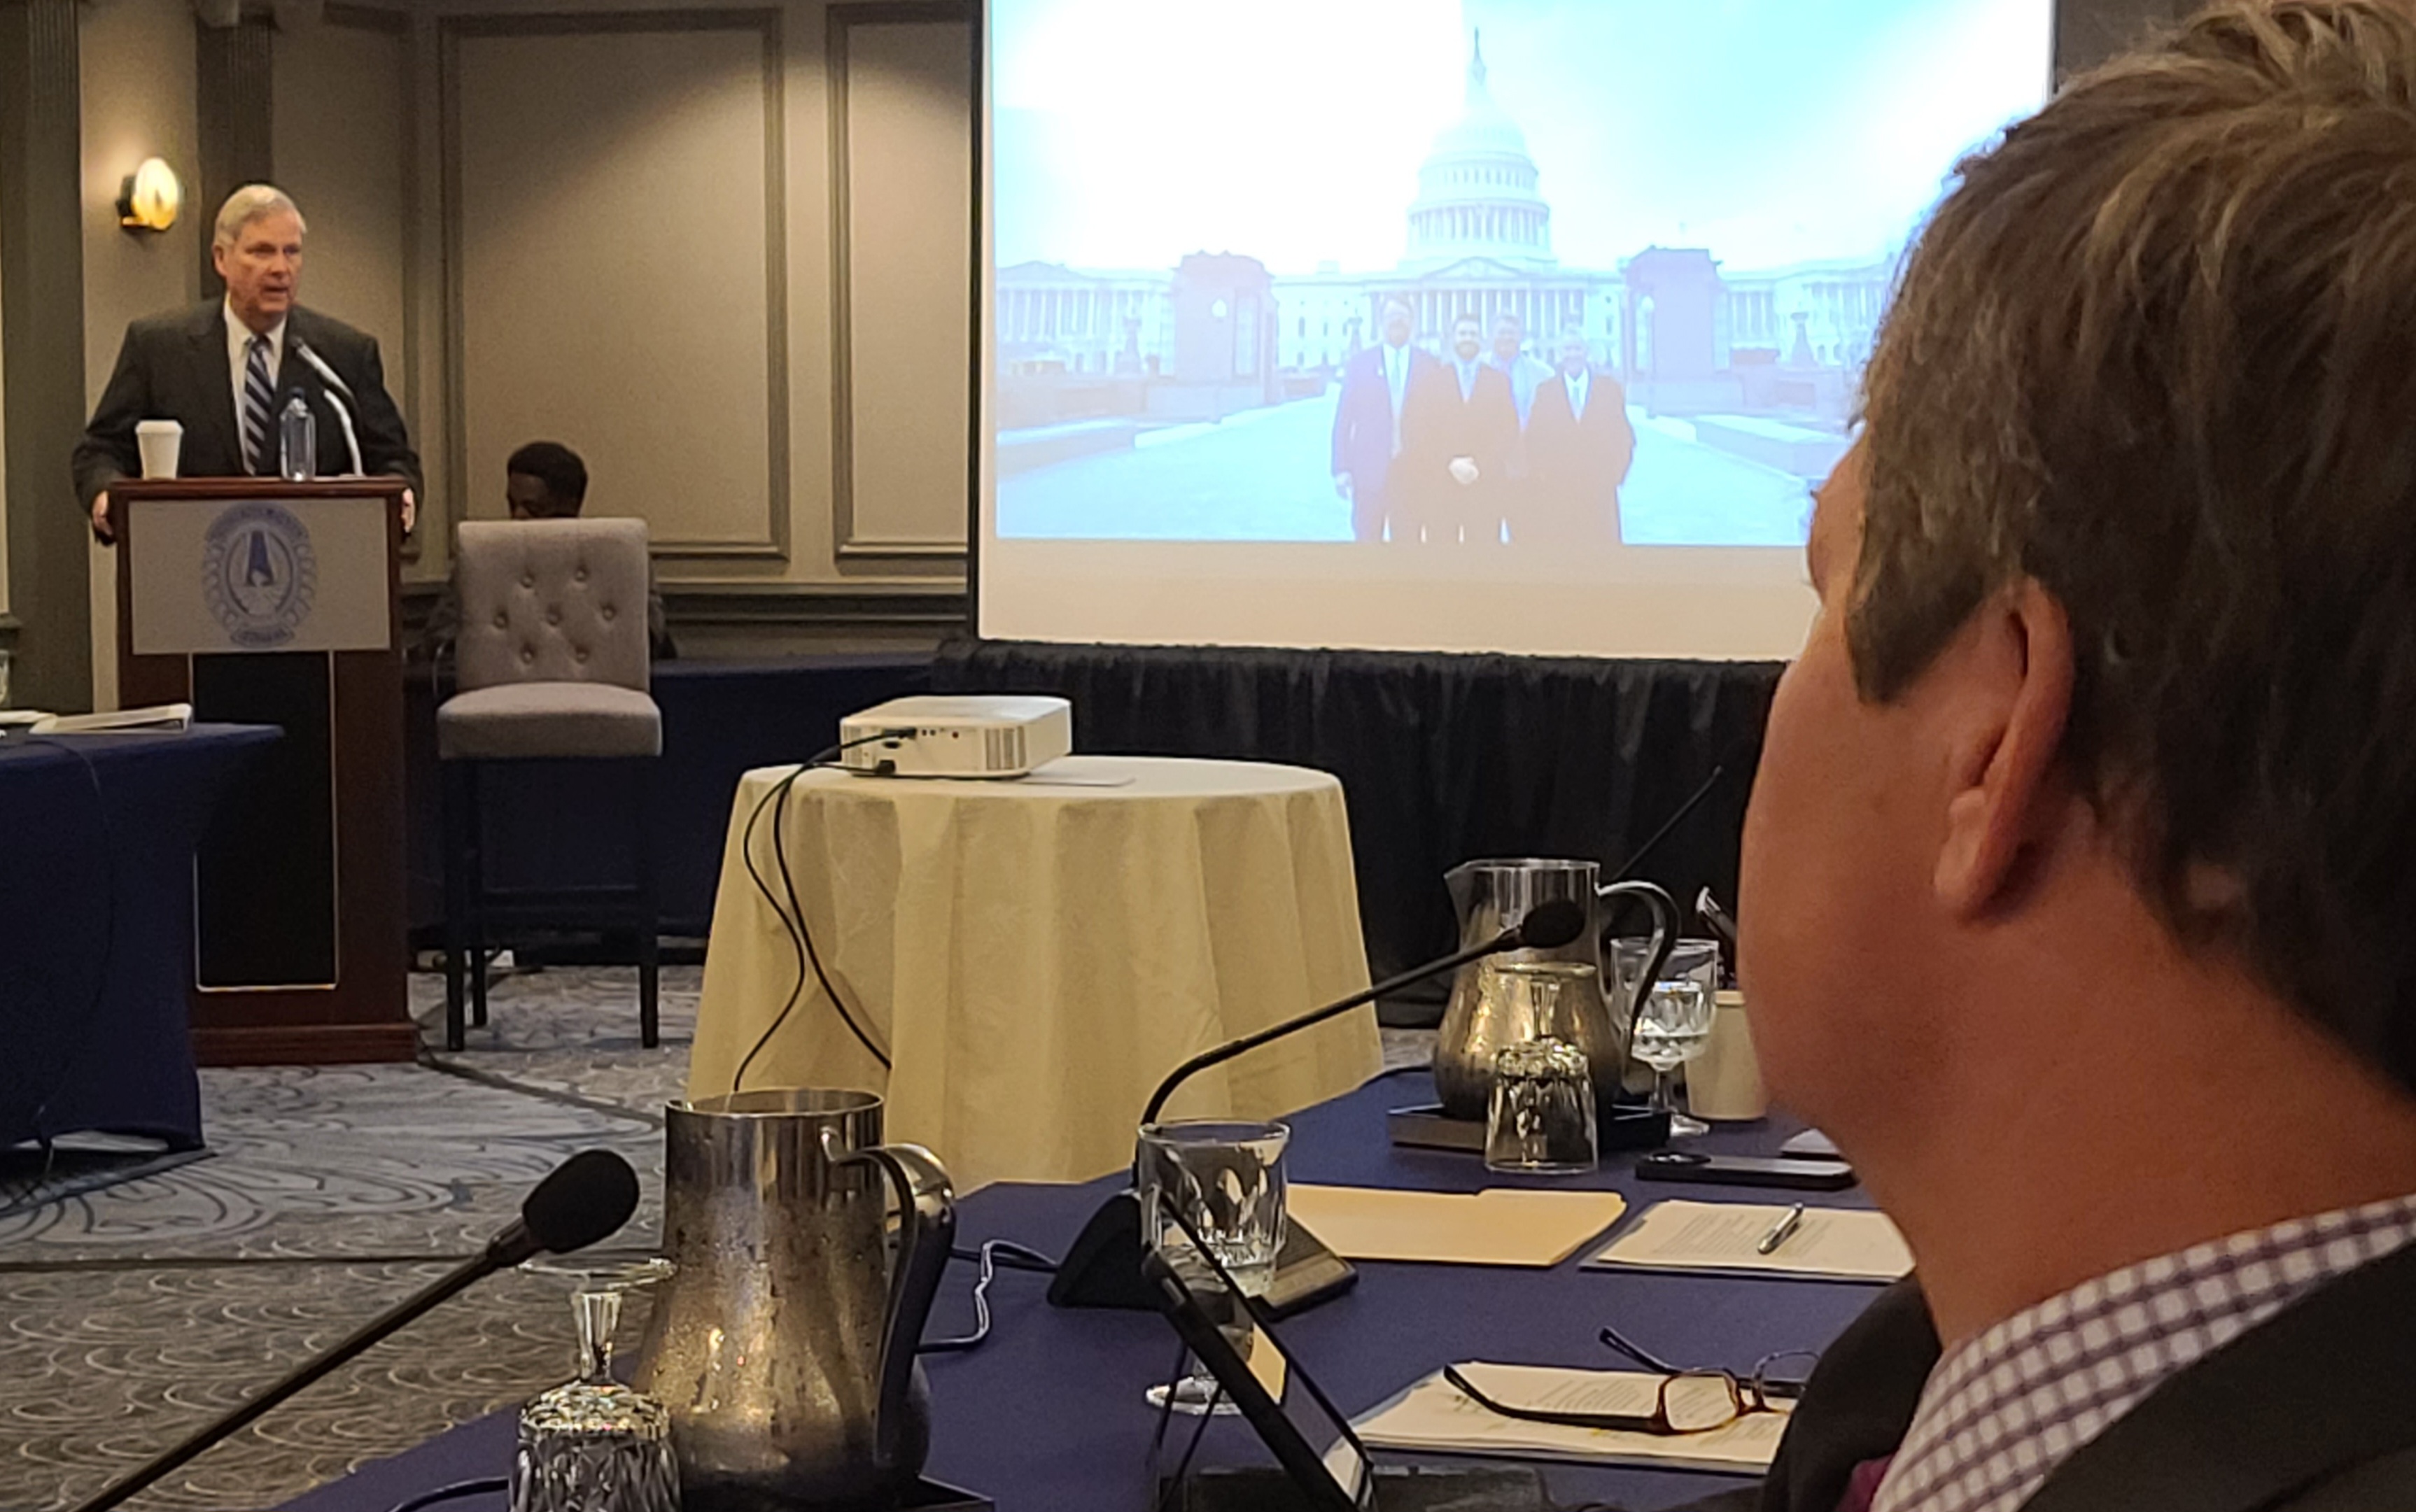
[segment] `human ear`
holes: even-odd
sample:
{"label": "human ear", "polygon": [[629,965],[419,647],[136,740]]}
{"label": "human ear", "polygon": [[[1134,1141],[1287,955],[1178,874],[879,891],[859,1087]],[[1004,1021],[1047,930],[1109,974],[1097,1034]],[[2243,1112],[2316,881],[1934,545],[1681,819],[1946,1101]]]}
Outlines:
{"label": "human ear", "polygon": [[1949,761],[1945,830],[1933,877],[1934,891],[1952,915],[1965,920],[1984,915],[2019,884],[2025,854],[2046,838],[2061,821],[2062,796],[2056,779],[2057,759],[2071,710],[2074,686],[2073,645],[2068,619],[2061,604],[2033,580],[2025,579],[1988,599],[1924,680],[1937,679],[1938,718],[1946,723]]}

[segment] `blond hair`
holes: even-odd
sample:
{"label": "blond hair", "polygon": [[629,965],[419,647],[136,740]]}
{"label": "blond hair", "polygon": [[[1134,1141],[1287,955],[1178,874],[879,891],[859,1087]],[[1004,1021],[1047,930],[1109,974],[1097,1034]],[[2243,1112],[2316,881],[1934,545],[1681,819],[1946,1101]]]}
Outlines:
{"label": "blond hair", "polygon": [[1967,163],[1910,257],[1866,375],[1866,517],[1846,628],[1863,695],[1884,701],[1909,687],[1992,593],[2024,578],[2045,587],[2069,616],[2076,666],[2062,759],[2120,835],[2140,890],[2186,945],[2219,949],[2412,1089],[2416,1083],[2416,17],[2377,0],[2284,0],[2208,10],[2154,47],[2086,76]]}

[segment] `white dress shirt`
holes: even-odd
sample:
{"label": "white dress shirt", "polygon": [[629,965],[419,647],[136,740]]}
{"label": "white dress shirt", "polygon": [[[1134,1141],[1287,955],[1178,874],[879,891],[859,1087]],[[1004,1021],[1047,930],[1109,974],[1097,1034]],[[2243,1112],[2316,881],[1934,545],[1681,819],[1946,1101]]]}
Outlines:
{"label": "white dress shirt", "polygon": [[1391,404],[1393,455],[1397,456],[1401,449],[1401,416],[1404,405],[1410,363],[1409,351],[1406,344],[1397,347],[1387,343],[1379,348]]}
{"label": "white dress shirt", "polygon": [[1576,374],[1565,376],[1564,380],[1573,418],[1582,422],[1590,385],[1590,373],[1582,369]]}
{"label": "white dress shirt", "polygon": [[[243,430],[243,399],[249,345],[254,334],[233,310],[231,300],[225,306],[223,321],[226,332],[236,436],[239,447]],[[281,318],[265,335],[267,345],[265,356],[272,395],[276,392],[281,372],[281,357],[288,322]],[[277,442],[277,415],[271,409],[269,442],[272,446]]]}

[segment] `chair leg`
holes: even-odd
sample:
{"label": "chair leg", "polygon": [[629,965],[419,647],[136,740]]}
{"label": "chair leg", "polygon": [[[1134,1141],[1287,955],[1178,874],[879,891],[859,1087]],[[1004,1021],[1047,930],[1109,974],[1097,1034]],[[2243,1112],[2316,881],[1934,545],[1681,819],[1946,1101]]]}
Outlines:
{"label": "chair leg", "polygon": [[466,974],[472,967],[470,953],[468,814],[465,780],[472,776],[468,762],[443,762],[441,794],[445,914],[445,1048],[458,1053],[465,1047],[465,1006]]}
{"label": "chair leg", "polygon": [[659,913],[654,831],[657,762],[649,759],[641,770],[636,818],[637,921],[639,959],[641,1039],[642,1047],[654,1048],[659,1045]]}
{"label": "chair leg", "polygon": [[468,829],[466,853],[471,1024],[485,1028],[489,1021],[488,988],[489,955],[486,924],[486,885],[483,873],[484,829],[481,796],[483,771],[474,763],[466,763],[464,789]]}

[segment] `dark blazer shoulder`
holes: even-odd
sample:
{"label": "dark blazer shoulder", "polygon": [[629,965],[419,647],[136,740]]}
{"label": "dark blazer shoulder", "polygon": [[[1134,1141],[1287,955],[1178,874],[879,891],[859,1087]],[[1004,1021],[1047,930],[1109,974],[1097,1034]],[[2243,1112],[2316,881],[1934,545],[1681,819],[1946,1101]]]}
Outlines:
{"label": "dark blazer shoulder", "polygon": [[2408,1246],[2328,1282],[2172,1377],[2051,1474],[2025,1507],[2025,1512],[2127,1512],[2141,1507],[2186,1506],[2194,1511],[2395,1512],[2416,1501],[2404,1473],[2416,1460],[2416,1415],[2406,1408],[2403,1386],[2409,1360],[2416,1359],[2416,1246]]}
{"label": "dark blazer shoulder", "polygon": [[223,330],[223,305],[219,302],[204,302],[185,307],[137,318],[128,323],[126,334],[128,343],[146,346],[171,340],[205,338]]}

